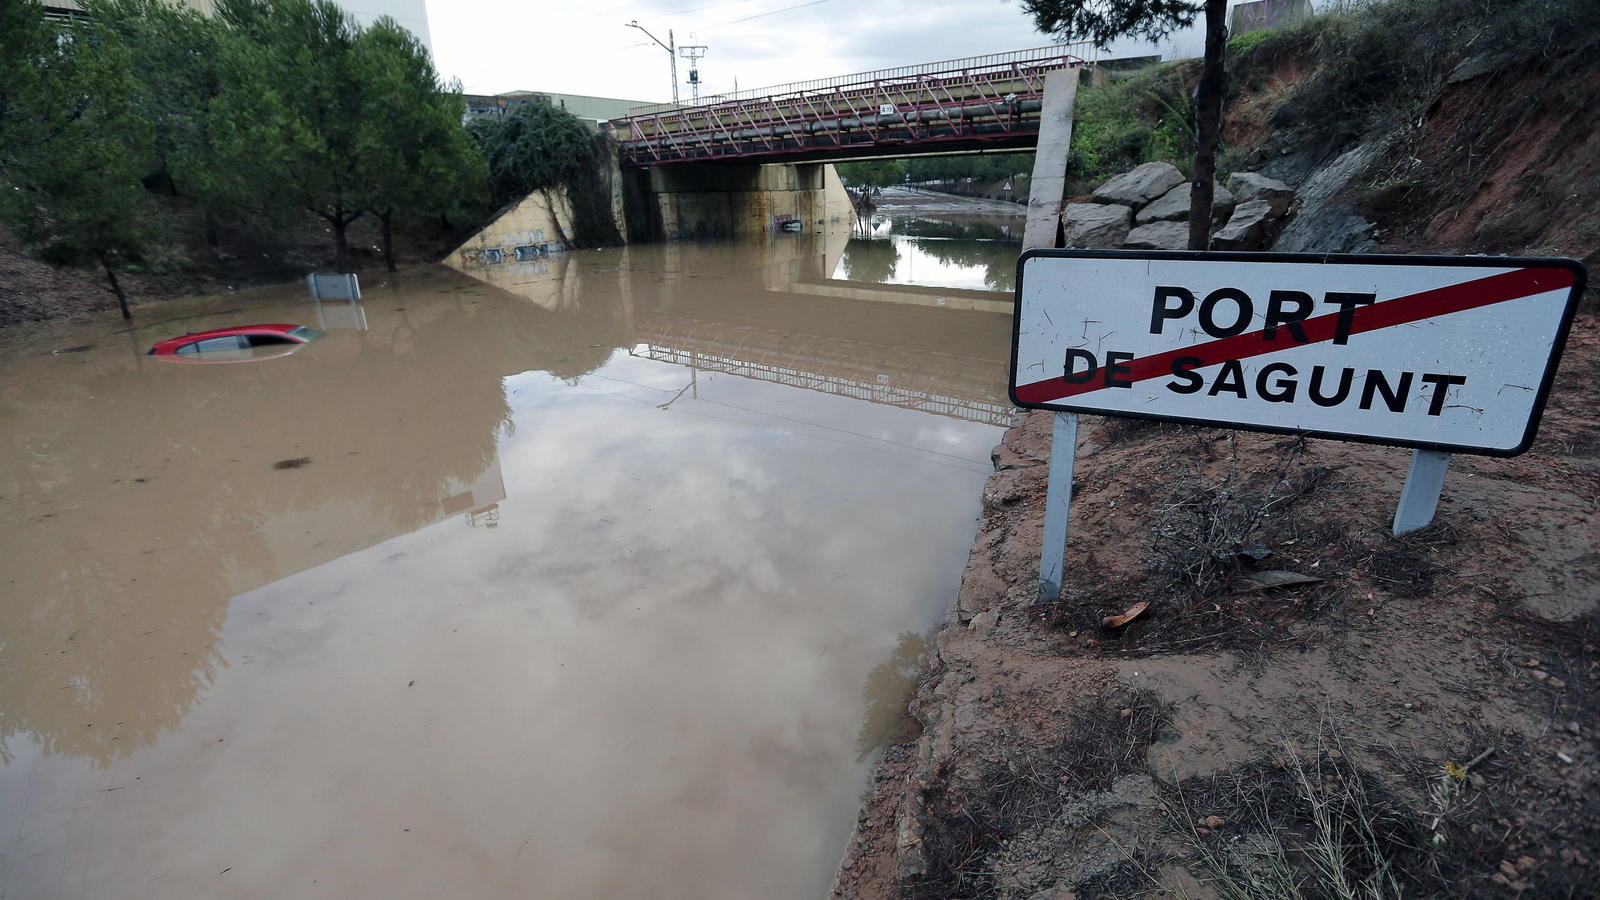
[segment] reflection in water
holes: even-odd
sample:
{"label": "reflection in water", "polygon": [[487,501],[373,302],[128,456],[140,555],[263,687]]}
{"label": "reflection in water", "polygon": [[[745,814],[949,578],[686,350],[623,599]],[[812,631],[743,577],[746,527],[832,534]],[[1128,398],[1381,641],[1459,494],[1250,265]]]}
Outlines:
{"label": "reflection in water", "polygon": [[1005,292],[1014,291],[1016,261],[1022,237],[1022,218],[1005,216],[916,213],[898,213],[859,220],[834,277],[857,281],[983,289]]}
{"label": "reflection in water", "polygon": [[864,760],[877,751],[892,744],[911,740],[917,736],[919,724],[910,714],[907,704],[928,661],[932,646],[928,636],[908,631],[899,635],[895,649],[889,659],[872,668],[863,690],[866,712],[857,735],[857,760]]}
{"label": "reflection in water", "polygon": [[[929,625],[953,598],[1004,401],[1009,299],[975,291],[893,288],[837,280],[844,240],[791,239],[760,246],[642,247],[495,267],[489,283],[433,267],[369,288],[361,304],[309,303],[300,284],[173,306],[165,321],[122,335],[92,323],[0,337],[0,571],[0,895],[37,897],[213,896],[223,869],[231,896],[277,897],[319,888],[352,896],[527,896],[659,895],[669,897],[814,896],[824,888],[851,821],[864,755],[895,730],[905,672],[919,651],[902,633]],[[330,333],[294,355],[257,366],[161,366],[140,355],[154,338],[243,320],[315,323]]]}

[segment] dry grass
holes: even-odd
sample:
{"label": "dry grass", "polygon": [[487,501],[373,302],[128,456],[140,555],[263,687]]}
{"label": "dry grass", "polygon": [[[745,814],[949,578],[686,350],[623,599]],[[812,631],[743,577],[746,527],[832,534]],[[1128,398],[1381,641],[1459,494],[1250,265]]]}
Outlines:
{"label": "dry grass", "polygon": [[[1477,736],[1484,751],[1443,766],[1427,761],[1397,759],[1389,748],[1364,748],[1359,755],[1385,768],[1381,773],[1354,765],[1353,752],[1325,727],[1318,745],[1303,753],[1285,742],[1274,758],[1257,760],[1208,778],[1192,778],[1167,787],[1168,825],[1187,844],[1194,873],[1223,900],[1385,900],[1389,898],[1520,897],[1590,897],[1583,883],[1545,859],[1537,879],[1523,880],[1509,859],[1527,860],[1510,850],[1511,798],[1483,787],[1480,770],[1506,775],[1499,758],[1514,754],[1504,747],[1498,757],[1487,733]],[[1403,785],[1416,800],[1408,803],[1397,788]]]}
{"label": "dry grass", "polygon": [[1116,702],[1081,706],[1069,713],[1070,723],[1061,730],[1065,737],[1053,747],[1032,747],[1010,736],[996,742],[994,762],[972,779],[946,781],[936,797],[927,798],[929,816],[924,841],[928,864],[927,873],[902,885],[908,900],[949,900],[996,897],[997,885],[987,859],[1008,841],[1026,831],[1038,829],[1059,818],[1069,799],[1104,790],[1121,776],[1144,772],[1146,752],[1169,721],[1169,713],[1152,692],[1142,691]]}

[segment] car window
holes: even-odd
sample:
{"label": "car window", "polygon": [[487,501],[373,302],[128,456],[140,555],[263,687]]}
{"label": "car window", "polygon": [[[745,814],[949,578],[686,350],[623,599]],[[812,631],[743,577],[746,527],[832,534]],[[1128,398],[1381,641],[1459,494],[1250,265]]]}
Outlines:
{"label": "car window", "polygon": [[248,337],[249,346],[255,347],[296,343],[296,342],[287,336],[274,334],[255,334]]}
{"label": "car window", "polygon": [[207,352],[246,349],[250,346],[249,340],[246,336],[234,335],[214,338],[199,341],[192,345],[197,352]]}

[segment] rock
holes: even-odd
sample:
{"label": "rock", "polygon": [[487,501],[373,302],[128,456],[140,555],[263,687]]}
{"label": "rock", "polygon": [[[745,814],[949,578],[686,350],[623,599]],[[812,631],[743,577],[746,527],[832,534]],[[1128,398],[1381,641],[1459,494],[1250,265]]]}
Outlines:
{"label": "rock", "polygon": [[1454,84],[1498,71],[1519,60],[1515,54],[1505,53],[1501,54],[1482,54],[1468,58],[1459,64],[1446,79],[1446,84]]}
{"label": "rock", "polygon": [[[1143,225],[1150,222],[1187,220],[1190,210],[1192,183],[1186,182],[1172,189],[1139,211],[1135,219],[1136,225]],[[1214,220],[1225,220],[1235,206],[1235,198],[1227,188],[1220,185],[1214,185],[1212,208]]]}
{"label": "rock", "polygon": [[1295,195],[1294,190],[1281,181],[1258,173],[1244,172],[1231,175],[1228,181],[1228,188],[1237,203],[1243,203],[1255,200],[1266,200],[1271,204],[1274,215],[1281,215],[1286,212]]}
{"label": "rock", "polygon": [[986,610],[973,616],[968,628],[979,634],[985,634],[994,628],[998,624],[999,614],[996,610]]}
{"label": "rock", "polygon": [[1141,165],[1125,173],[1114,177],[1095,189],[1092,195],[1094,202],[1105,204],[1119,204],[1132,207],[1140,207],[1161,196],[1185,181],[1185,177],[1175,166],[1165,162],[1153,162]]}
{"label": "rock", "polygon": [[1122,246],[1129,233],[1132,214],[1128,206],[1091,203],[1087,204],[1068,204],[1064,216],[1065,246],[1071,248],[1117,248]]}
{"label": "rock", "polygon": [[1215,829],[1220,828],[1226,825],[1226,820],[1221,817],[1214,815],[1209,815],[1198,820],[1198,824],[1208,828]]}
{"label": "rock", "polygon": [[1156,221],[1138,227],[1129,232],[1123,246],[1130,249],[1175,250],[1187,249],[1188,235],[1188,222],[1170,221]]}
{"label": "rock", "polygon": [[1039,465],[1044,461],[1036,457],[1025,455],[1004,444],[999,444],[991,451],[991,461],[994,469],[998,471],[1030,467]]}
{"label": "rock", "polygon": [[1212,244],[1215,249],[1250,250],[1259,249],[1265,245],[1269,221],[1273,218],[1271,203],[1265,200],[1251,200],[1237,206],[1227,224],[1212,235]]}
{"label": "rock", "polygon": [[1295,213],[1271,248],[1280,252],[1358,252],[1372,248],[1372,223],[1359,214],[1345,193],[1352,180],[1359,176],[1378,149],[1377,143],[1368,143],[1347,152],[1310,176],[1295,193]]}

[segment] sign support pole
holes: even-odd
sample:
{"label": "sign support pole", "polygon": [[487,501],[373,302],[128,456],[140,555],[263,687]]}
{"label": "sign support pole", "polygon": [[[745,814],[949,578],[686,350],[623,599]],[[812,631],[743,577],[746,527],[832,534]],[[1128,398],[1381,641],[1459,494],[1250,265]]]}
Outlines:
{"label": "sign support pole", "polygon": [[[1055,246],[1066,185],[1064,161],[1067,157],[1072,135],[1074,106],[1081,73],[1074,67],[1047,72],[1044,81],[1044,98],[1023,245],[1027,250]],[[1040,564],[1039,601],[1054,602],[1061,596],[1078,423],[1077,414],[1054,412],[1051,452],[1046,490],[1046,508]]]}
{"label": "sign support pole", "polygon": [[1060,599],[1064,574],[1065,549],[1067,541],[1078,425],[1078,415],[1073,413],[1055,412],[1053,416],[1052,440],[1046,494],[1046,506],[1042,540],[1039,594],[1040,602],[1053,602]]}
{"label": "sign support pole", "polygon": [[1421,529],[1431,523],[1436,512],[1450,458],[1448,453],[1419,449],[1414,451],[1393,521],[1392,536],[1397,537]]}

